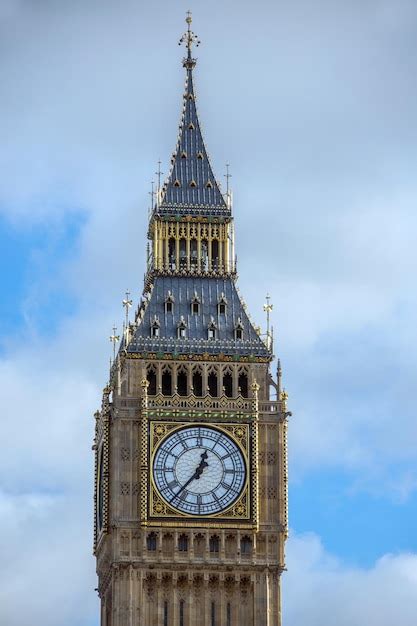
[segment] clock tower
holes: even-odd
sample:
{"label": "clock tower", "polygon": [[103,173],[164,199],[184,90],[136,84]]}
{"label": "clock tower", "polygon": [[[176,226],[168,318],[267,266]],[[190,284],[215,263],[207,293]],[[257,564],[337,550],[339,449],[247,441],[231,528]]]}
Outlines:
{"label": "clock tower", "polygon": [[[285,567],[284,546],[287,535],[287,395],[281,388],[281,369],[279,364],[276,378],[271,374],[272,338],[269,328],[265,336],[252,324],[237,288],[231,193],[223,194],[216,182],[200,129],[193,82],[196,61],[192,55],[192,44],[199,45],[187,15],[188,30],[180,41],[187,46],[183,63],[186,77],[179,134],[168,177],[153,197],[148,230],[150,248],[143,292],[132,323],[126,321],[120,347],[112,363],[109,381],[103,392],[101,410],[95,414],[95,527],[94,552],[97,560],[98,590],[101,601],[101,626],[281,626],[280,576]],[[126,295],[126,311],[133,304]],[[272,306],[265,305],[268,317]]]}

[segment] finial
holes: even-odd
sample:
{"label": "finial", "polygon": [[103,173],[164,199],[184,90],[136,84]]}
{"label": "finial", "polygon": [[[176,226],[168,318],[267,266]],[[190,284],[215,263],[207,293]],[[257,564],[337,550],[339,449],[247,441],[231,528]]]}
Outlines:
{"label": "finial", "polygon": [[125,293],[126,297],[122,302],[122,304],[125,309],[125,327],[128,328],[129,321],[128,319],[129,313],[129,309],[132,305],[133,301],[129,299],[130,293],[127,289]]}
{"label": "finial", "polygon": [[226,197],[229,198],[229,179],[231,178],[231,174],[229,172],[230,164],[228,163],[226,163],[226,173],[224,176],[226,179]]}
{"label": "finial", "polygon": [[117,329],[115,325],[114,325],[112,331],[113,329],[113,333],[109,338],[110,340],[113,344],[113,360],[114,362],[116,351],[116,343],[120,340],[120,336],[115,334]]}
{"label": "finial", "polygon": [[267,338],[267,345],[268,349],[271,349],[271,342],[270,321],[270,314],[273,310],[273,306],[270,302],[270,296],[267,292],[266,299],[266,303],[264,304],[263,309],[266,312],[267,316],[267,330],[266,334]]}
{"label": "finial", "polygon": [[288,394],[285,389],[281,392],[279,399],[280,400],[282,404],[282,409],[284,413],[285,411],[286,413],[287,409]]}
{"label": "finial", "polygon": [[156,173],[155,171],[155,175],[159,178],[157,178],[157,182],[156,201],[157,207],[159,207],[161,192],[161,176],[163,173],[161,170],[161,160],[158,160],[158,169]]}
{"label": "finial", "polygon": [[148,192],[151,197],[151,204],[150,211],[152,212],[154,209],[154,198],[155,194],[154,187],[154,182],[152,179],[151,184],[151,190],[152,191]]}
{"label": "finial", "polygon": [[278,359],[277,368],[277,386],[278,398],[279,400],[281,395],[282,389],[282,374],[281,363],[280,359]]}
{"label": "finial", "polygon": [[196,63],[196,60],[192,58],[191,52],[193,44],[195,44],[197,48],[201,42],[200,41],[195,33],[191,29],[192,20],[192,16],[191,11],[187,11],[186,22],[188,26],[187,31],[181,38],[178,45],[180,45],[184,43],[187,49],[187,57],[183,59],[183,66],[190,70],[193,69]]}

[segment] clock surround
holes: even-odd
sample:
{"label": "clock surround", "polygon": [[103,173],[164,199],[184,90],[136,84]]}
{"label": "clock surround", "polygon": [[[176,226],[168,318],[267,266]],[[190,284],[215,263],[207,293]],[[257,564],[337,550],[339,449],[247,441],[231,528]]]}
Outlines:
{"label": "clock surround", "polygon": [[[149,468],[149,491],[148,508],[149,520],[165,519],[170,518],[184,520],[184,524],[195,523],[197,519],[201,525],[210,524],[211,519],[228,521],[245,520],[256,523],[256,507],[252,506],[251,485],[256,486],[256,475],[252,467],[254,460],[252,449],[256,444],[256,430],[253,423],[212,423],[183,421],[179,422],[150,421],[149,452],[150,463]],[[199,429],[216,432],[223,436],[234,445],[241,456],[244,467],[245,476],[238,494],[229,504],[220,510],[203,514],[191,514],[181,510],[171,503],[161,494],[154,476],[154,465],[155,459],[161,447],[173,434],[189,429]]]}

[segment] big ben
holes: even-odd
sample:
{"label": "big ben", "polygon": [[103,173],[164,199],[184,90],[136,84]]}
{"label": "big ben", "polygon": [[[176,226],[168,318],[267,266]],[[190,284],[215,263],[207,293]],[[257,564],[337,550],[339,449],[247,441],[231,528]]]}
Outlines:
{"label": "big ben", "polygon": [[[287,397],[281,386],[281,368],[278,361],[277,376],[272,375],[273,347],[270,330],[264,335],[252,324],[238,290],[231,193],[223,193],[215,178],[200,128],[193,82],[196,63],[192,48],[199,43],[191,28],[191,14],[187,14],[187,30],[181,39],[187,49],[183,64],[186,76],[179,133],[167,180],[156,189],[149,218],[148,236],[150,244],[143,292],[132,322],[126,323],[103,395],[101,408],[95,415],[95,525],[94,552],[97,560],[98,590],[101,602],[101,626],[281,626],[280,576],[285,569],[284,546],[288,531],[287,508]],[[132,304],[127,295],[126,309]]]}

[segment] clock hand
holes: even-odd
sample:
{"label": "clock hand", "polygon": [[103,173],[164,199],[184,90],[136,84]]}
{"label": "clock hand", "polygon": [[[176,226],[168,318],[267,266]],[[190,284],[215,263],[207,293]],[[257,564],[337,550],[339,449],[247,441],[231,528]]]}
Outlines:
{"label": "clock hand", "polygon": [[203,451],[205,452],[201,454],[201,460],[193,475],[191,477],[180,489],[173,497],[170,501],[171,502],[177,497],[178,497],[181,492],[195,479],[199,479],[204,470],[205,467],[208,467],[208,463],[205,461],[208,457],[207,451]]}

